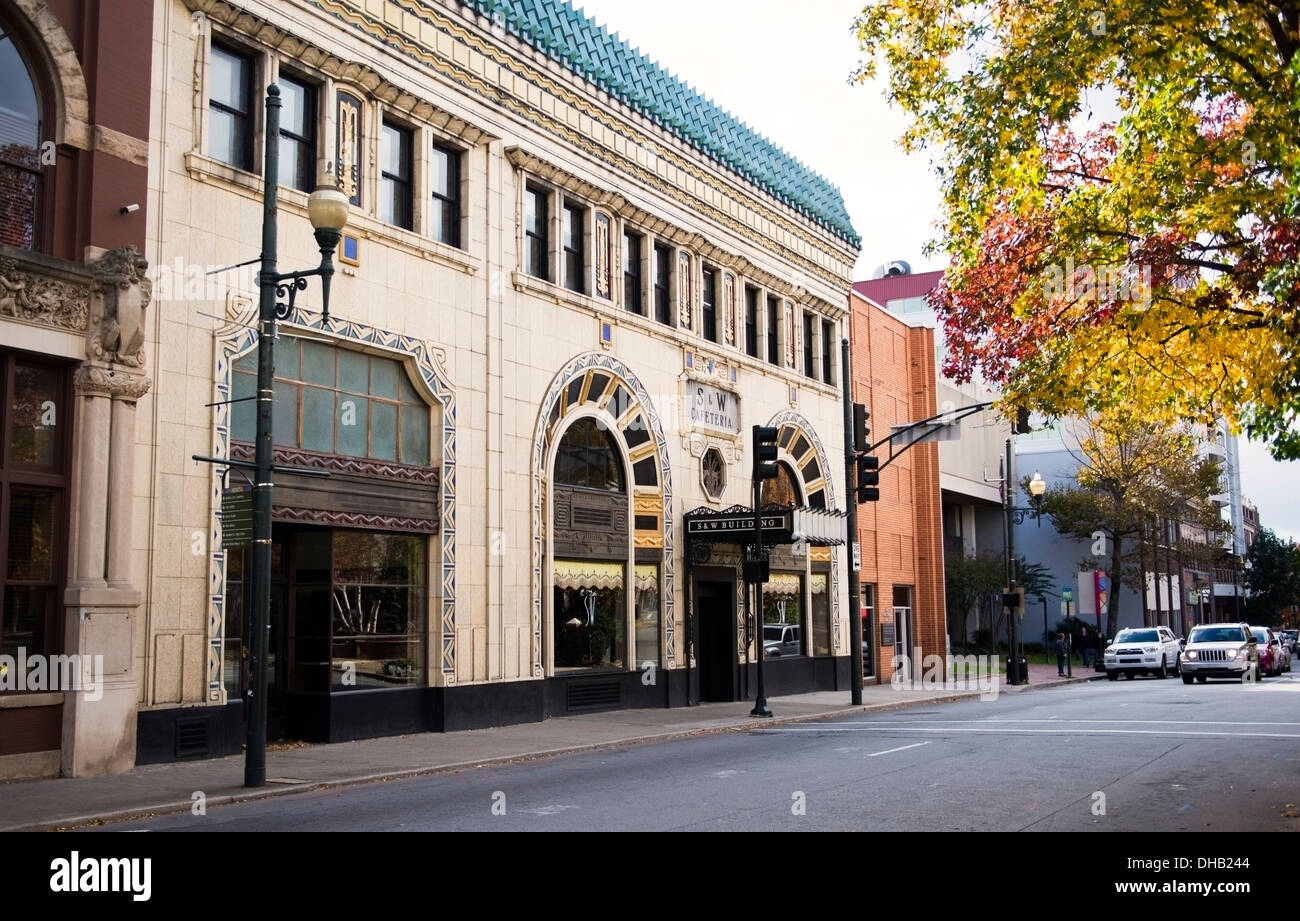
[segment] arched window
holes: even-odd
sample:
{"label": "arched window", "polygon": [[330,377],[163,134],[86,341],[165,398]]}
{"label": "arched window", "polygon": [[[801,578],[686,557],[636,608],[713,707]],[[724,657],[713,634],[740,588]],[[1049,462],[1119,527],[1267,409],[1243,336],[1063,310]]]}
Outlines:
{"label": "arched window", "polygon": [[564,435],[558,449],[555,465],[555,481],[557,485],[577,487],[624,494],[626,485],[621,453],[607,427],[592,418],[584,418],[570,426]]}
{"label": "arched window", "polygon": [[41,136],[41,109],[32,73],[16,45],[11,31],[0,21],[0,87],[4,88],[0,98],[0,243],[27,250],[40,248],[39,219],[42,207]]}
{"label": "arched window", "polygon": [[795,480],[794,475],[788,465],[780,461],[777,465],[777,476],[763,481],[760,493],[760,506],[764,508],[774,505],[792,508],[801,505],[802,501],[800,490]]}

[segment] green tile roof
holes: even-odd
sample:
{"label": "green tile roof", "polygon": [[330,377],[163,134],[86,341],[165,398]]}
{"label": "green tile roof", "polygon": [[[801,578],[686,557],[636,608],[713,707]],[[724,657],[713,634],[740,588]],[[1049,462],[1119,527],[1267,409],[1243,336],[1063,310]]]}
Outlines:
{"label": "green tile roof", "polygon": [[640,52],[564,0],[461,0],[462,4],[495,21],[511,33],[663,127],[719,163],[747,179],[856,248],[862,242],[853,227],[838,188]]}

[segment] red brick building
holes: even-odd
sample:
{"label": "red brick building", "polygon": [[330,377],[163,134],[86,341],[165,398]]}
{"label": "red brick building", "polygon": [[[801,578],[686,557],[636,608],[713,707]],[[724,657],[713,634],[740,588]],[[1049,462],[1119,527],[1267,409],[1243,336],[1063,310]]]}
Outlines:
{"label": "red brick building", "polygon": [[[893,677],[893,657],[920,648],[923,656],[947,654],[943,558],[943,543],[938,445],[933,443],[913,446],[881,469],[879,502],[859,504],[857,525],[862,549],[861,603],[865,611],[864,632],[872,656],[864,666],[880,683]],[[914,326],[853,291],[850,304],[854,401],[866,405],[869,411],[872,443],[888,434],[890,426],[924,419],[937,414],[934,330],[921,326]],[[889,458],[888,445],[877,452],[883,466]]]}

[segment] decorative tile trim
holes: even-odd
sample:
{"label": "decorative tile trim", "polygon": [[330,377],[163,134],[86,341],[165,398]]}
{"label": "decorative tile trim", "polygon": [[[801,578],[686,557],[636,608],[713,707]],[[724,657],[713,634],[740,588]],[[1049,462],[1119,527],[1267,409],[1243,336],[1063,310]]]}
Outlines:
{"label": "decorative tile trim", "polygon": [[[413,360],[425,385],[442,407],[443,439],[441,478],[441,615],[438,631],[431,640],[439,640],[439,666],[445,686],[456,682],[456,539],[456,395],[445,366],[445,353],[425,340],[381,330],[334,316],[322,324],[321,315],[298,306],[281,325],[288,331],[295,328],[326,334],[342,342],[358,343],[388,351],[394,358]],[[214,392],[212,457],[229,457],[232,446],[229,429],[232,368],[235,361],[257,347],[256,306],[239,298],[227,303],[227,323],[214,333]],[[225,695],[222,673],[226,565],[219,514],[223,484],[218,465],[212,465],[210,484],[210,527],[207,700],[224,703]]]}
{"label": "decorative tile trim", "polygon": [[[531,473],[533,530],[532,615],[533,644],[532,665],[534,677],[544,677],[542,628],[546,579],[543,571],[547,530],[543,517],[543,499],[548,472],[544,469],[553,423],[564,417],[575,406],[567,404],[567,388],[575,380],[597,370],[616,379],[628,389],[646,418],[659,464],[659,488],[662,499],[662,521],[664,625],[663,645],[666,668],[676,668],[675,627],[675,570],[672,506],[671,463],[662,424],[650,395],[638,377],[621,361],[612,355],[590,352],[571,359],[553,379],[540,405],[534,436]],[[600,405],[603,394],[586,394],[589,403]],[[624,418],[633,418],[635,414],[629,411]],[[558,420],[552,420],[552,412],[558,413]]]}

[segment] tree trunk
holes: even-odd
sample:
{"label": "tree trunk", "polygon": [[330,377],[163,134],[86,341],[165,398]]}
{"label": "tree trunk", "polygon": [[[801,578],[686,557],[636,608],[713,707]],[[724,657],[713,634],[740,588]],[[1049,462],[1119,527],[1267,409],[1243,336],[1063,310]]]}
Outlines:
{"label": "tree trunk", "polygon": [[1122,578],[1121,541],[1119,537],[1115,536],[1112,543],[1111,562],[1111,571],[1108,575],[1109,587],[1109,592],[1107,600],[1107,639],[1113,639],[1117,631],[1117,622],[1119,614],[1119,596]]}

